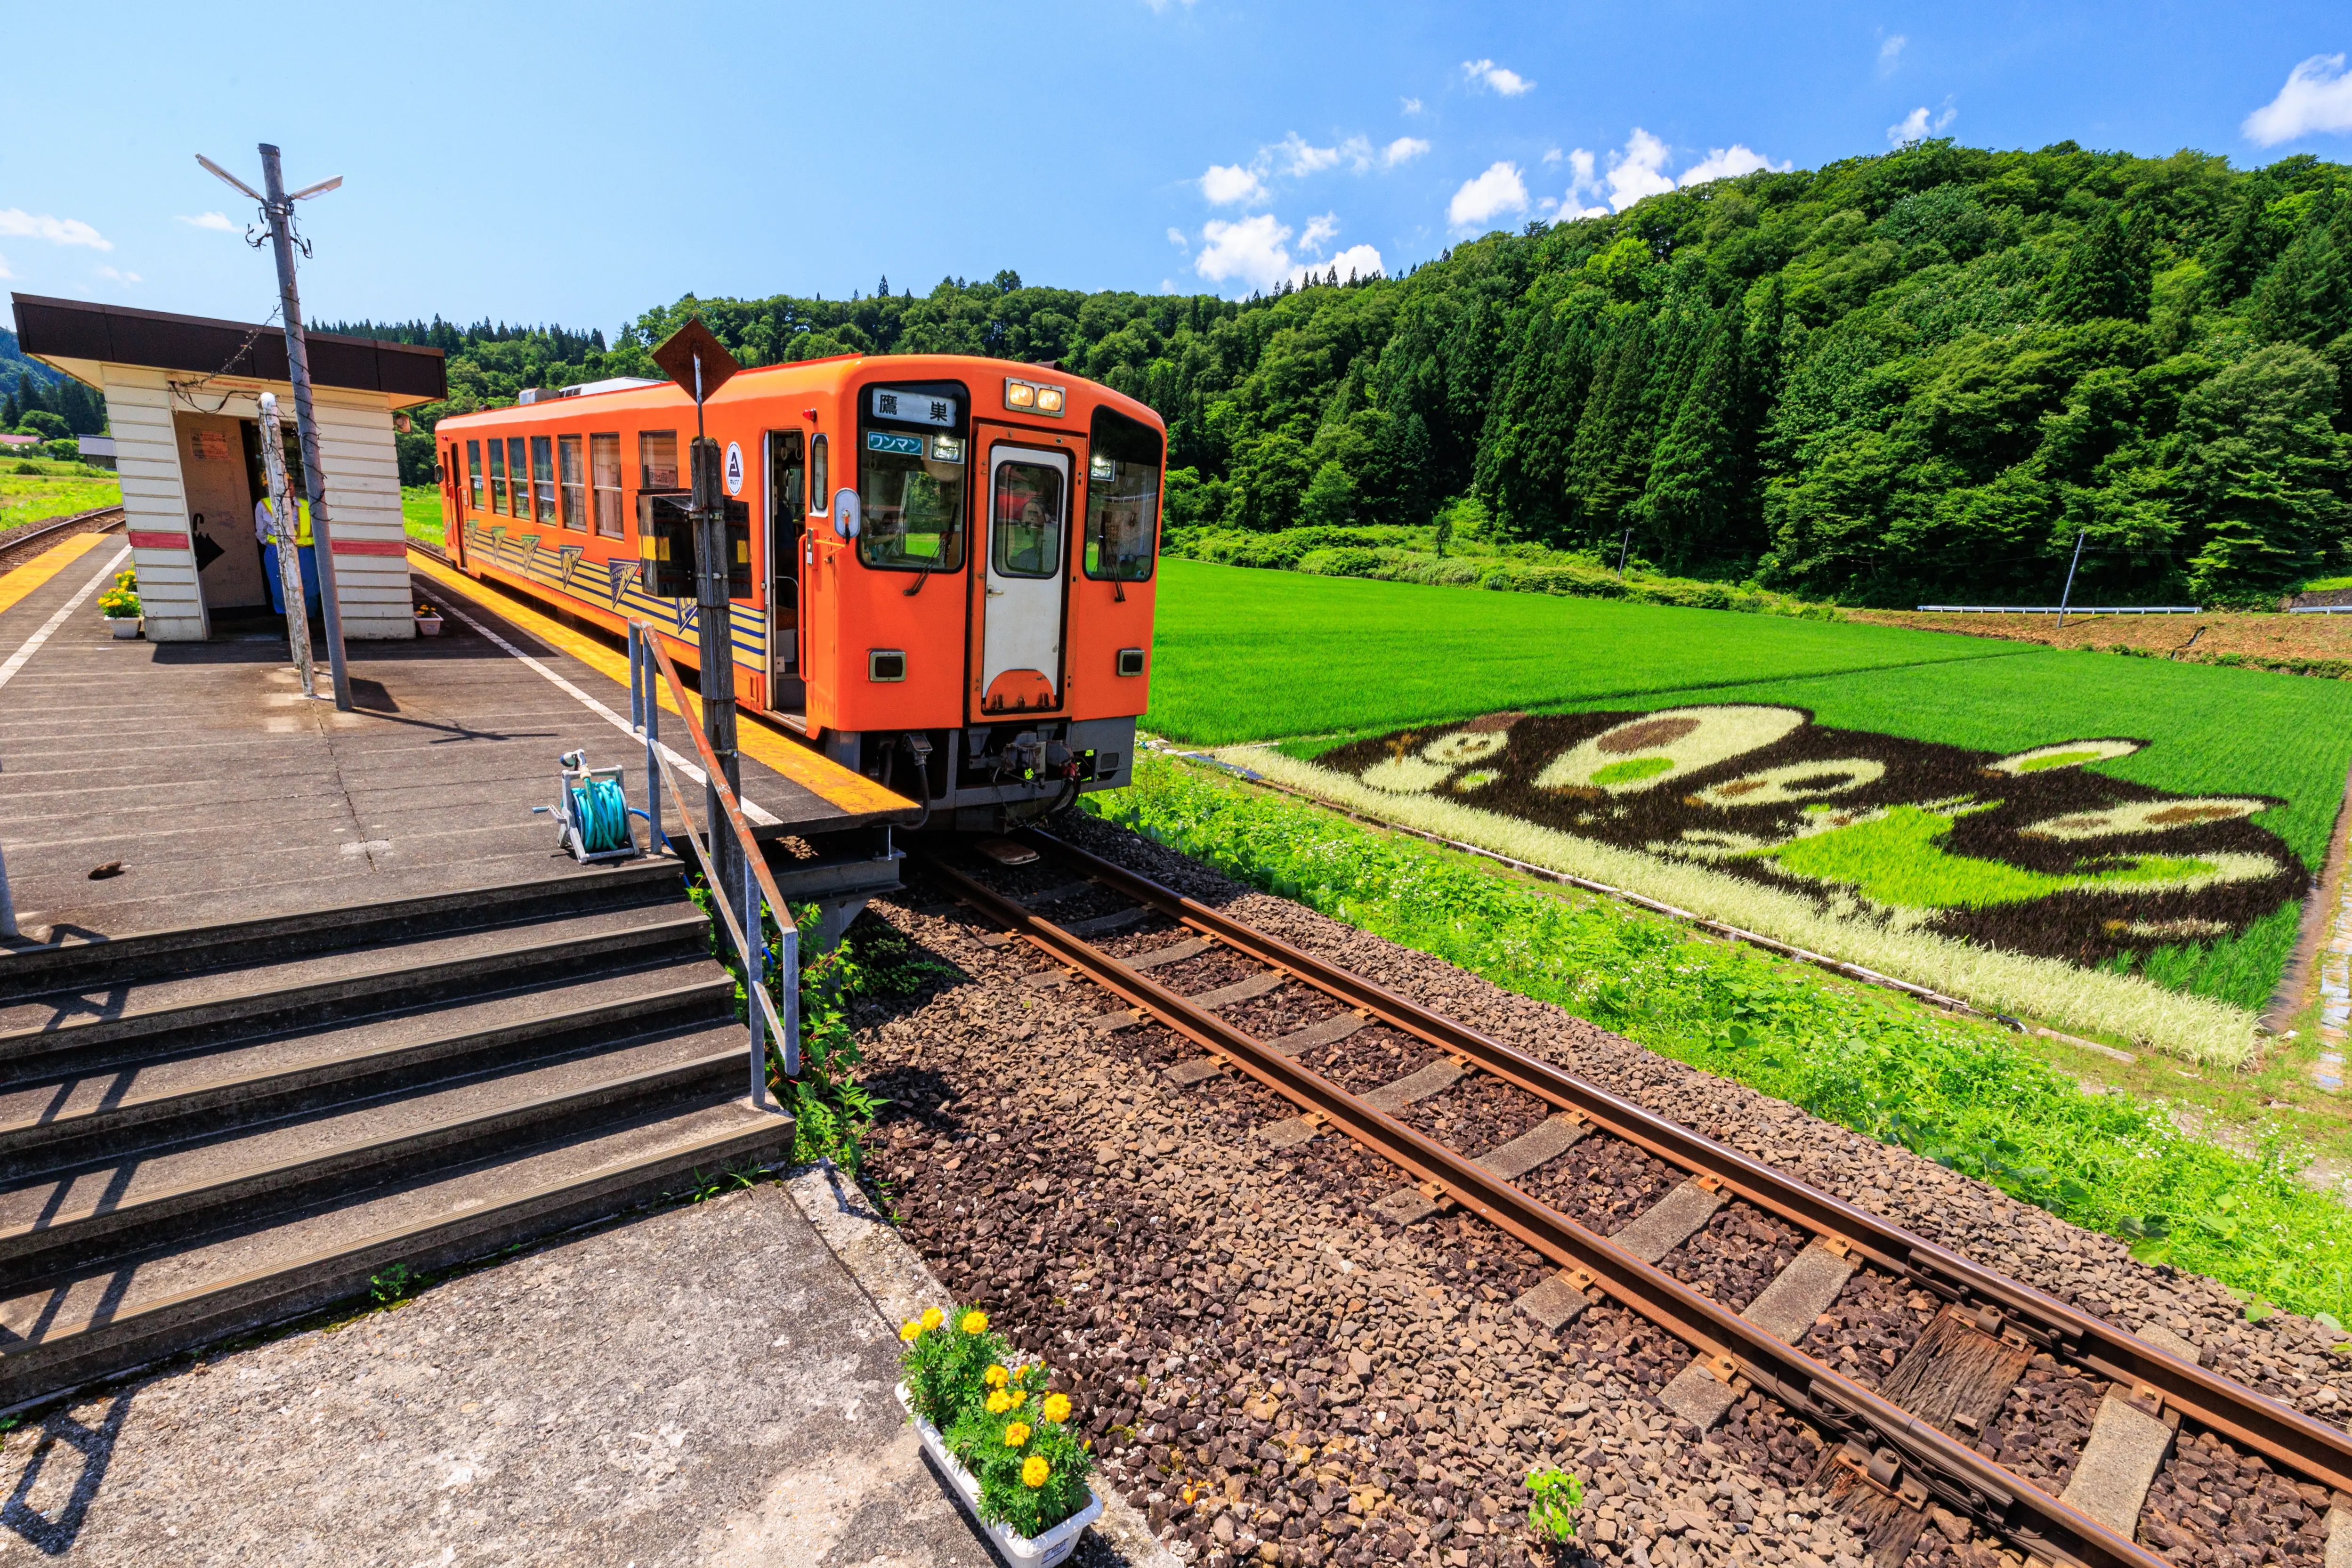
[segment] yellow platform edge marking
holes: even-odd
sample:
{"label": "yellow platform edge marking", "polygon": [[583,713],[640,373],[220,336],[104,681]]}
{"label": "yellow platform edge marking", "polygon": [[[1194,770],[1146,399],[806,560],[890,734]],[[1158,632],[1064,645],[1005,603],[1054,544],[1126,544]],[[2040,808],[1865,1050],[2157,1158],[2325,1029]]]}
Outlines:
{"label": "yellow platform edge marking", "polygon": [[[738,727],[738,751],[845,811],[859,815],[918,811],[920,805],[844,767],[802,743],[772,730],[751,714],[743,714]],[[419,552],[409,553],[410,569],[458,594],[626,689],[630,683],[626,656],[464,575]],[[700,723],[700,701],[690,690],[687,695],[692,722]],[[665,710],[679,711],[664,681],[659,696]],[[679,750],[691,758],[691,744]]]}
{"label": "yellow platform edge marking", "polygon": [[71,537],[36,557],[32,561],[0,576],[0,613],[4,613],[57,576],[63,570],[110,536],[105,531],[98,531]]}

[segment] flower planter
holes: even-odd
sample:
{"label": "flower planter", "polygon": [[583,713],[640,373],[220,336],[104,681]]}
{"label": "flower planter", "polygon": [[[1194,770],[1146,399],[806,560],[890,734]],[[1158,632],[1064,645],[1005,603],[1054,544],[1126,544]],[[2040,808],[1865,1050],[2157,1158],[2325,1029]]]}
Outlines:
{"label": "flower planter", "polygon": [[419,635],[425,637],[436,637],[441,634],[443,627],[443,618],[437,616],[415,617],[415,624]]}
{"label": "flower planter", "polygon": [[961,1502],[1012,1563],[1038,1568],[1054,1568],[1069,1558],[1082,1531],[1101,1516],[1105,1506],[1102,1495],[1089,1484],[1090,1503],[1036,1538],[1021,1537],[1003,1523],[988,1523],[979,1518],[979,1483],[950,1452],[940,1431],[913,1412],[908,1390],[903,1382],[896,1387],[897,1396],[919,1432],[923,1447],[950,1480]]}
{"label": "flower planter", "polygon": [[142,626],[142,618],[138,616],[117,617],[110,616],[104,618],[115,639],[131,639],[141,636]]}

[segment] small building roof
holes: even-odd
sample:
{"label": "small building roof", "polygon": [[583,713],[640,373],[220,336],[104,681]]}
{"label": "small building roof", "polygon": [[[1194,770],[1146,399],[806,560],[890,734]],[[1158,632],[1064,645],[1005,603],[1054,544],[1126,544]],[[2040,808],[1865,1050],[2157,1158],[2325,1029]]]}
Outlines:
{"label": "small building roof", "polygon": [[[92,379],[68,361],[89,366],[112,363],[282,382],[291,379],[283,331],[277,327],[18,293],[12,295],[16,332],[24,353],[86,381]],[[440,349],[327,333],[306,333],[313,384],[383,394],[391,408],[437,401],[446,396],[446,356]]]}

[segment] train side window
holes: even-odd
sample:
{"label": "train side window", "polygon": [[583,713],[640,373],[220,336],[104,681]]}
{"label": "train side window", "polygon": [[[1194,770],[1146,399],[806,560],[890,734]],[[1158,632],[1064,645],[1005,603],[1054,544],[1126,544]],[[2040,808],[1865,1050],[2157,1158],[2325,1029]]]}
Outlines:
{"label": "train side window", "polygon": [[829,513],[833,505],[829,484],[829,459],[827,437],[821,433],[814,436],[810,443],[809,490],[809,510],[812,515],[822,517]]}
{"label": "train side window", "polygon": [[579,435],[564,435],[557,437],[561,490],[562,526],[568,531],[583,531],[586,526],[586,497],[582,440]]}
{"label": "train side window", "polygon": [[488,443],[491,507],[494,513],[508,514],[509,510],[504,442],[493,437]]}
{"label": "train side window", "polygon": [[526,438],[518,437],[507,439],[508,458],[510,483],[511,515],[519,521],[527,521],[530,518],[530,484]]}
{"label": "train side window", "polygon": [[623,464],[619,434],[593,434],[589,437],[596,532],[604,537],[619,538],[624,537]]}
{"label": "train side window", "polygon": [[471,507],[477,510],[485,510],[485,488],[480,441],[470,438],[466,444],[467,460],[469,481]]}
{"label": "train side window", "polygon": [[551,437],[530,437],[533,487],[536,520],[543,523],[556,521],[557,504]]}
{"label": "train side window", "polygon": [[656,490],[679,489],[677,435],[675,431],[644,432],[639,437],[641,489]]}
{"label": "train side window", "polygon": [[1109,408],[1097,408],[1093,416],[1089,442],[1083,565],[1089,579],[1131,582],[1148,581],[1153,570],[1159,519],[1161,446],[1158,432]]}

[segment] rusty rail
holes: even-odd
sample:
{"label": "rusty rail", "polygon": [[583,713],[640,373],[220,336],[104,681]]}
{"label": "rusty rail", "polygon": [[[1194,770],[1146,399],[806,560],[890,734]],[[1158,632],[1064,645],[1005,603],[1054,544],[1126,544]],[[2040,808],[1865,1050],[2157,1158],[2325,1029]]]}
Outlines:
{"label": "rusty rail", "polygon": [[1034,831],[1031,836],[1105,884],[1245,953],[1450,1052],[1559,1108],[1577,1110],[1603,1130],[1686,1170],[1717,1178],[1726,1189],[1811,1233],[1838,1238],[1889,1273],[1908,1276],[1948,1300],[1993,1309],[2042,1348],[2126,1387],[2147,1384],[2184,1416],[2339,1492],[2352,1492],[2352,1436],[2039,1291],[1583,1080],[1076,846]]}
{"label": "rusty rail", "polygon": [[[932,861],[931,868],[982,911],[1419,1179],[1574,1274],[1587,1289],[1599,1289],[1828,1433],[1868,1445],[1907,1467],[1922,1490],[2053,1563],[2093,1568],[2164,1568],[2163,1560],[1823,1363],[1738,1317],[1474,1163],[1365,1103],[1355,1095],[952,868]],[[1162,888],[1159,894],[1184,905],[1186,924],[1213,912]],[[1274,939],[1250,933],[1323,972],[1330,967]],[[1051,839],[1055,849],[1089,865],[1107,864]],[[1262,959],[1305,980],[1308,974],[1287,962]],[[1369,982],[1357,981],[1370,994],[1402,1003]]]}
{"label": "rusty rail", "polygon": [[[688,840],[700,858],[713,893],[712,901],[744,965],[751,1043],[751,1099],[755,1108],[766,1105],[766,1037],[776,1040],[785,1078],[797,1078],[802,1068],[799,1016],[799,932],[706,735],[691,721],[692,711],[675,668],[649,624],[633,619],[628,625],[633,726],[645,735],[649,823],[656,837],[666,840],[656,780],[667,787]],[[724,887],[715,849],[718,822],[699,839],[659,734],[661,684],[667,687],[694,742],[707,782],[737,843],[745,870],[740,890]],[[780,932],[777,963],[782,1009],[768,996],[763,973],[765,949],[761,914],[763,903],[775,918]]]}

